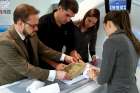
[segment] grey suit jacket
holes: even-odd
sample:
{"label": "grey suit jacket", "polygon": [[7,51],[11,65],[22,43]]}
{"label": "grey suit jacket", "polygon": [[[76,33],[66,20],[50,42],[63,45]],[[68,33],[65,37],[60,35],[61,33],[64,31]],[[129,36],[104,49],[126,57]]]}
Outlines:
{"label": "grey suit jacket", "polygon": [[138,61],[138,56],[131,41],[129,39],[125,34],[123,31],[118,31],[114,33],[105,41],[103,48],[103,50],[101,70],[100,74],[98,78],[98,83],[101,84],[107,83],[108,89],[107,93],[138,93],[138,90],[136,84],[136,79],[135,77],[136,69]]}
{"label": "grey suit jacket", "polygon": [[34,36],[30,39],[34,54],[33,59],[34,57],[33,65],[29,64],[28,59],[28,54],[23,42],[15,30],[14,26],[11,26],[9,30],[5,32],[0,34],[0,85],[1,85],[13,82],[19,80],[23,78],[28,77],[34,78],[42,80],[47,80],[49,74],[49,70],[42,69],[38,67],[39,64],[38,59],[39,55],[45,62],[47,59],[56,60],[54,61],[59,61],[61,56],[61,53],[58,52],[51,49],[47,47],[41,42],[40,41],[36,35]]}

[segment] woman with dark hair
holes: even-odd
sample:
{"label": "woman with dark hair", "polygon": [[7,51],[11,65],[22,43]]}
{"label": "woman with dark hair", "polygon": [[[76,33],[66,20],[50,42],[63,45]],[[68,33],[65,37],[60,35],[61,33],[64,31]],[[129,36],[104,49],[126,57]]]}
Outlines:
{"label": "woman with dark hair", "polygon": [[[107,93],[139,93],[138,90],[136,83],[136,79],[135,75],[137,66],[138,60],[140,53],[140,43],[134,35],[131,30],[131,26],[128,12],[126,11],[112,11],[107,14],[104,19],[104,27],[106,32],[108,36],[108,38],[105,42],[103,48],[102,62],[99,74],[97,80],[99,84],[102,84],[107,83]],[[90,78],[95,79],[96,79],[97,73],[98,72],[94,70],[90,70],[89,73]]]}
{"label": "woman with dark hair", "polygon": [[[89,53],[91,56],[95,55],[95,47],[96,43],[97,33],[99,26],[100,17],[100,13],[98,9],[91,9],[88,11],[87,12],[84,17],[83,20],[75,22],[76,27],[75,36],[75,51],[76,49],[75,53],[77,51],[81,57],[83,61],[88,62],[89,60]],[[71,53],[72,56],[74,56],[74,52],[73,54]]]}

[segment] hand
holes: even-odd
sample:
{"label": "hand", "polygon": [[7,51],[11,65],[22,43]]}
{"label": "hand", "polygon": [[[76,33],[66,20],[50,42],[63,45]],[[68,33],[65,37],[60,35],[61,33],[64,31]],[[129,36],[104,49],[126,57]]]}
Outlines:
{"label": "hand", "polygon": [[65,64],[61,63],[60,63],[56,65],[56,70],[65,70],[63,69],[67,66]]}
{"label": "hand", "polygon": [[96,55],[93,55],[92,57],[92,61],[96,60]]}
{"label": "hand", "polygon": [[71,56],[77,59],[78,61],[78,59],[82,59],[79,53],[75,50],[73,50],[72,52],[71,50],[70,56]]}
{"label": "hand", "polygon": [[93,55],[92,58],[91,64],[95,66],[99,65],[98,64],[96,55]]}
{"label": "hand", "polygon": [[70,80],[70,78],[66,72],[64,71],[56,71],[56,78],[59,80]]}
{"label": "hand", "polygon": [[91,80],[96,80],[97,77],[96,72],[94,69],[90,69],[89,71],[88,69],[88,75]]}
{"label": "hand", "polygon": [[100,69],[94,66],[91,66],[93,67],[88,70],[88,75],[91,80],[96,80],[97,77],[100,71]]}
{"label": "hand", "polygon": [[68,63],[75,63],[79,61],[75,58],[67,55],[66,54],[64,60]]}

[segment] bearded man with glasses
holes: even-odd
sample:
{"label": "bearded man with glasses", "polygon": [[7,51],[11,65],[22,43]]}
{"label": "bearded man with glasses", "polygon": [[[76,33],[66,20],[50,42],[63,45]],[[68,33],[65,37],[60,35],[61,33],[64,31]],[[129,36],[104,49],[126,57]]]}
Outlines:
{"label": "bearded man with glasses", "polygon": [[[8,83],[15,82],[15,81],[30,77],[31,78],[42,80],[46,80],[53,81],[54,79],[58,79],[60,80],[65,79],[69,79],[66,72],[62,71],[51,70],[43,69],[39,67],[39,57],[40,55],[41,59],[45,61],[49,59],[51,60],[58,61],[64,61],[68,63],[75,63],[77,60],[72,57],[69,56],[53,50],[50,48],[44,45],[38,38],[36,34],[36,31],[38,31],[38,26],[39,18],[38,13],[40,12],[33,7],[33,6],[26,4],[20,4],[22,5],[18,5],[15,10],[13,15],[14,23],[7,31],[1,34],[0,39],[0,52],[1,50],[0,57],[0,85],[6,84]],[[30,47],[32,48],[27,49],[27,48],[23,41],[24,41],[27,37],[30,42]],[[32,49],[32,51],[28,50],[31,49]]]}

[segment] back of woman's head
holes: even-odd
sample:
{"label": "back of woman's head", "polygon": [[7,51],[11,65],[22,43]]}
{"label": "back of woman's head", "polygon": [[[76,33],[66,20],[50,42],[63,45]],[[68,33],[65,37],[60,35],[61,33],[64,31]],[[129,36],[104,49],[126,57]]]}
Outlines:
{"label": "back of woman's head", "polygon": [[84,23],[87,17],[96,17],[97,18],[97,22],[95,26],[94,26],[97,31],[99,27],[100,17],[100,11],[98,9],[94,8],[89,10],[88,10],[84,16],[83,20],[81,21],[83,22],[82,25],[84,25]]}
{"label": "back of woman's head", "polygon": [[136,37],[135,37],[133,33],[132,33],[130,20],[129,16],[129,12],[124,10],[122,11],[112,11],[106,14],[105,18],[104,19],[104,23],[107,23],[107,21],[112,21],[117,28],[118,29],[120,29],[125,32],[128,37],[132,42],[135,48],[135,49],[139,55],[140,53],[140,43]]}
{"label": "back of woman's head", "polygon": [[131,26],[128,12],[126,11],[112,11],[108,13],[107,13],[104,19],[104,23],[107,23],[107,21],[112,21],[114,24],[118,29],[122,29],[129,32],[131,31]]}

